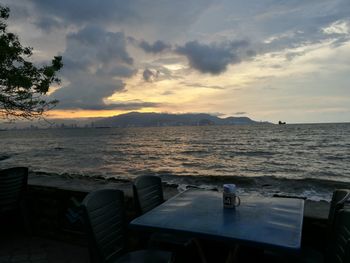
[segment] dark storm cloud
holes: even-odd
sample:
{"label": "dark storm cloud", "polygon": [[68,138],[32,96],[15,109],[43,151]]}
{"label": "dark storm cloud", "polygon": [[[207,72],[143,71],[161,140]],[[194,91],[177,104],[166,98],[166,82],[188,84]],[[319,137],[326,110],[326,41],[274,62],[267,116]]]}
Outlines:
{"label": "dark storm cloud", "polygon": [[127,51],[126,47],[127,41],[124,33],[118,32],[110,32],[96,26],[87,26],[77,32],[67,35],[66,49],[63,53],[63,59],[64,67],[62,71],[64,82],[70,83],[55,91],[51,96],[56,99],[61,100],[57,107],[66,109],[70,108],[91,109],[91,110],[116,108],[116,105],[106,104],[104,100],[116,92],[121,91],[126,87],[123,78],[127,78],[132,76],[137,72],[133,65],[133,59]]}
{"label": "dark storm cloud", "polygon": [[[136,15],[133,10],[132,5],[133,1],[129,1],[111,0],[107,1],[89,0],[80,1],[64,0],[55,1],[39,0],[30,0],[40,12],[55,18],[59,18],[59,21],[63,24],[69,24],[73,23],[79,25],[87,23],[115,22],[128,21],[136,18]],[[39,26],[44,24],[38,23]]]}
{"label": "dark storm cloud", "polygon": [[206,44],[202,44],[197,41],[191,41],[182,46],[178,46],[175,51],[179,54],[186,56],[188,60],[191,67],[203,73],[209,73],[215,75],[225,72],[229,64],[236,64],[240,62],[244,58],[248,55],[246,49],[249,45],[247,41],[239,41],[231,42]]}
{"label": "dark storm cloud", "polygon": [[[87,26],[77,32],[69,34],[67,37],[67,47],[66,52],[69,52],[67,57],[73,57],[79,60],[84,59],[88,59],[92,64],[95,59],[100,62],[106,63],[115,62],[131,65],[133,64],[133,60],[126,50],[126,44],[127,44],[125,35],[121,32],[110,32],[106,31],[100,27],[96,26]],[[75,52],[79,52],[79,58]],[[88,54],[84,53],[88,51]],[[70,52],[73,51],[74,53]]]}
{"label": "dark storm cloud", "polygon": [[8,7],[10,7],[10,18],[12,18],[16,20],[17,21],[28,19],[32,15],[30,11],[29,12],[28,7],[21,2],[16,3],[15,1],[7,1],[5,0],[4,3],[0,3],[0,5]]}
{"label": "dark storm cloud", "polygon": [[257,55],[257,52],[253,50],[249,49],[251,50],[247,50],[246,53],[246,55],[249,57],[253,57]]}
{"label": "dark storm cloud", "polygon": [[159,40],[156,41],[152,44],[149,43],[144,40],[139,43],[139,47],[145,51],[145,52],[150,53],[158,53],[162,52],[171,48],[171,45]]}
{"label": "dark storm cloud", "polygon": [[58,18],[46,17],[45,16],[40,18],[35,22],[35,25],[44,31],[48,33],[49,33],[54,29],[60,28],[63,26],[61,20],[57,19]]}
{"label": "dark storm cloud", "polygon": [[[132,36],[130,29],[142,30],[141,37],[148,37],[148,33],[154,33],[170,43],[175,43],[178,36],[188,31],[191,26],[204,21],[203,28],[195,28],[209,36],[228,28],[235,31],[238,35],[247,35],[255,43],[261,43],[264,52],[275,51],[302,44],[306,42],[311,43],[329,37],[324,35],[320,29],[336,21],[343,20],[349,20],[350,9],[349,0],[332,0],[289,1],[271,0],[266,3],[256,0],[242,2],[232,1],[223,1],[219,4],[213,0],[192,1],[184,0],[145,1],[139,0],[110,0],[106,1],[90,0],[83,1],[75,0],[62,0],[58,1],[36,0],[23,1],[17,0],[2,0],[13,8],[13,14],[17,17],[30,15],[35,24],[48,32],[53,29],[64,26],[83,26],[89,24],[95,24],[107,26],[116,25]],[[201,16],[204,12],[209,10],[213,14],[217,10],[216,16]],[[278,36],[267,45],[262,44],[268,37]],[[145,45],[147,50],[158,50],[151,44]],[[237,23],[226,24],[234,18]]]}
{"label": "dark storm cloud", "polygon": [[70,108],[75,109],[79,108],[82,109],[86,109],[95,110],[96,108],[101,109],[108,106],[104,103],[103,99],[110,96],[115,92],[119,90],[119,91],[124,89],[125,85],[121,80],[116,80],[103,78],[95,76],[94,75],[90,76],[82,71],[80,74],[71,79],[71,83],[68,85],[61,88],[55,92],[52,96],[60,101],[57,108],[68,109]]}
{"label": "dark storm cloud", "polygon": [[[110,69],[112,70],[107,71],[107,73],[108,75],[122,77],[127,78],[135,74],[137,70],[132,67],[128,66],[121,65],[117,65],[114,67]],[[103,75],[104,73],[104,69],[101,68],[97,70],[96,74],[99,75]]]}
{"label": "dark storm cloud", "polygon": [[[151,28],[159,32],[166,39],[172,38],[173,36],[187,29],[190,24],[194,22],[199,15],[216,1],[210,0],[203,0],[191,3],[187,0],[179,0],[175,1],[171,0],[157,1],[129,0],[107,0],[103,1],[95,0],[61,0],[57,1],[37,0],[29,0],[28,2],[36,9],[39,16],[43,14],[58,19],[62,25],[67,26],[75,25],[82,26],[89,24],[108,25],[114,25],[130,27],[137,27],[137,30]],[[41,23],[36,23],[40,26],[46,26]],[[7,1],[21,1],[19,0],[4,0]]]}

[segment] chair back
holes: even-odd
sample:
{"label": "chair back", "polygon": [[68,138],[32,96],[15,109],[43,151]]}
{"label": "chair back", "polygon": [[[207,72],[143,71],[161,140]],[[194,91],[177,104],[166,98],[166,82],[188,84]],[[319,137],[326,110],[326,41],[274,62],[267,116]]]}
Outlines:
{"label": "chair back", "polygon": [[326,255],[326,262],[333,263],[345,263],[350,262],[350,210],[340,210],[337,214],[333,235]]}
{"label": "chair back", "polygon": [[157,176],[146,175],[144,176],[139,176],[134,182],[133,187],[133,191],[136,208],[139,213],[143,214],[154,208],[164,202],[163,192],[161,178]]}
{"label": "chair back", "polygon": [[27,186],[28,174],[28,168],[24,167],[17,167],[1,170],[0,171],[0,213],[14,210],[19,209],[20,202],[22,199]]}
{"label": "chair back", "polygon": [[100,189],[102,190],[97,190],[90,193],[85,197],[82,203],[84,223],[88,237],[90,254],[92,262],[110,262],[117,258],[122,254],[123,254],[126,246],[126,223],[125,218],[124,195],[122,191],[114,189]]}
{"label": "chair back", "polygon": [[331,202],[330,207],[328,218],[328,222],[330,229],[331,232],[336,220],[335,219],[336,216],[338,211],[344,208],[345,203],[350,197],[350,190],[346,189],[338,189],[334,191],[333,194]]}

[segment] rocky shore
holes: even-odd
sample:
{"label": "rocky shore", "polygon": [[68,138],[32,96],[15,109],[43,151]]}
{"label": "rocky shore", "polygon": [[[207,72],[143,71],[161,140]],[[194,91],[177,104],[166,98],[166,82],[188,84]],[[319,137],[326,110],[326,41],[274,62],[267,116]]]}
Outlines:
{"label": "rocky shore", "polygon": [[[51,174],[31,172],[29,178],[29,186],[54,188],[58,190],[65,190],[82,192],[86,193],[99,188],[116,188],[124,191],[126,196],[132,198],[132,182],[128,180],[116,179],[93,178],[77,176],[66,174]],[[327,218],[329,210],[329,203],[325,201],[319,201],[305,200],[305,217],[323,220]],[[171,197],[184,190],[184,189],[175,184],[164,184],[164,194],[166,199]],[[287,195],[282,197],[288,197]]]}

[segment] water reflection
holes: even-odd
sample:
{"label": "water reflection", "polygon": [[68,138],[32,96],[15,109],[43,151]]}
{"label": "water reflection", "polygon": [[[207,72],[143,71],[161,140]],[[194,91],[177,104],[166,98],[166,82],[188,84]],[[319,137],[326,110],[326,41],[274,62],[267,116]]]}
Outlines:
{"label": "water reflection", "polygon": [[350,125],[346,124],[332,125],[289,125],[282,128],[278,126],[228,126],[139,128],[117,129],[77,129],[18,131],[1,132],[0,149],[0,156],[10,156],[2,159],[0,165],[6,167],[19,164],[28,166],[37,171],[86,175],[91,176],[103,176],[107,178],[133,178],[142,174],[157,174],[170,183],[214,186],[219,187],[226,182],[234,182],[246,189],[266,194],[282,193],[311,194],[315,196],[325,193],[329,194],[336,186],[328,181],[336,182],[341,181],[350,182],[350,169],[348,165],[350,158]]}

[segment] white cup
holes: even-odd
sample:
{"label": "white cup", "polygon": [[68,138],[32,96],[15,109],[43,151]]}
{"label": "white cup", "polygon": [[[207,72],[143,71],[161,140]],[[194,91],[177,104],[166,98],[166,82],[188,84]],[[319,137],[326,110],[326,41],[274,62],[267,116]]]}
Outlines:
{"label": "white cup", "polygon": [[241,201],[238,195],[236,195],[236,186],[233,184],[224,184],[223,189],[224,189],[223,194],[223,202],[224,208],[234,208],[239,206]]}

